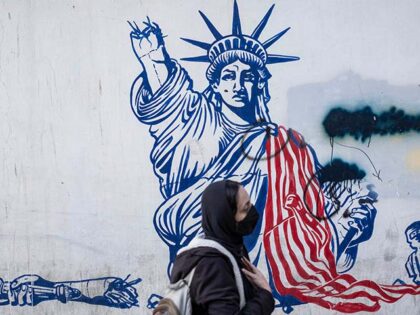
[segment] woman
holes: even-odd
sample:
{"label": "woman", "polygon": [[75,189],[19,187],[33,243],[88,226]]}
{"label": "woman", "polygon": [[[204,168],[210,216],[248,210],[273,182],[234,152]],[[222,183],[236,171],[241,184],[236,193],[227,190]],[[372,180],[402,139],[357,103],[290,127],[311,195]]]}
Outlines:
{"label": "woman", "polygon": [[206,238],[217,242],[227,249],[234,257],[241,269],[243,283],[246,302],[245,306],[241,309],[238,289],[236,284],[232,265],[227,257],[214,248],[206,247],[193,248],[178,255],[174,263],[170,283],[174,283],[186,277],[195,266],[194,275],[190,286],[193,314],[215,314],[219,315],[226,314],[249,314],[260,315],[271,314],[274,308],[274,301],[269,284],[263,274],[249,262],[248,254],[243,244],[243,236],[251,233],[258,222],[258,213],[256,209],[251,203],[248,193],[239,183],[231,181],[222,181],[213,183],[206,188],[202,196],[202,227]]}

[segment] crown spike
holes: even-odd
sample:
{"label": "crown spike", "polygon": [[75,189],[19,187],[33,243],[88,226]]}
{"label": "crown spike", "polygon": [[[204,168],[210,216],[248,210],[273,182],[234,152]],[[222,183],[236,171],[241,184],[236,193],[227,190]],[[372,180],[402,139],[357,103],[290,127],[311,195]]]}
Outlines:
{"label": "crown spike", "polygon": [[296,56],[279,55],[269,54],[268,55],[267,60],[267,64],[270,64],[287,62],[300,60],[300,58]]}
{"label": "crown spike", "polygon": [[272,44],[273,44],[285,34],[290,28],[289,26],[288,28],[287,28],[274,36],[269,39],[262,44],[265,49],[269,48]]}
{"label": "crown spike", "polygon": [[201,16],[209,29],[215,38],[217,40],[218,40],[224,37],[223,36],[216,28],[204,13],[199,10],[200,11],[198,11]]}
{"label": "crown spike", "polygon": [[270,17],[272,12],[275,5],[274,3],[267,12],[261,21],[257,26],[251,35],[251,37],[257,40],[261,34],[267,23]]}
{"label": "crown spike", "polygon": [[189,57],[181,58],[181,60],[193,62],[210,62],[210,61],[207,55],[203,56]]}
{"label": "crown spike", "polygon": [[233,14],[232,25],[232,35],[242,35],[241,25],[239,11],[238,5],[236,0],[234,2]]}
{"label": "crown spike", "polygon": [[180,38],[183,40],[191,44],[199,47],[207,51],[210,49],[211,45],[211,44],[195,40],[186,38]]}
{"label": "crown spike", "polygon": [[[188,43],[201,48],[205,50],[208,54],[199,56],[182,58],[181,60],[195,62],[201,62],[212,63],[219,56],[225,52],[235,50],[246,51],[254,55],[261,60],[264,65],[287,62],[299,60],[300,58],[296,56],[292,56],[271,54],[267,52],[268,48],[281,38],[285,33],[289,31],[290,26],[267,40],[263,42],[258,39],[264,30],[272,14],[274,7],[274,3],[267,11],[264,16],[250,36],[244,36],[242,33],[242,28],[237,0],[234,0],[232,26],[232,33],[228,35],[224,36],[220,33],[206,15],[202,12],[198,11],[212,34],[215,38],[215,42],[209,43],[186,38],[180,38]],[[133,30],[136,28],[134,24]]]}

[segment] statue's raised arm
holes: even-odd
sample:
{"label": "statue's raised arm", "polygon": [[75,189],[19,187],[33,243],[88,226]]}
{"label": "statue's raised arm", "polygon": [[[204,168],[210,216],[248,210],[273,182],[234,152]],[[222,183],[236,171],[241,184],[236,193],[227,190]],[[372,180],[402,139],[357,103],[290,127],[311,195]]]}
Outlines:
{"label": "statue's raised arm", "polygon": [[147,81],[152,96],[162,86],[167,79],[169,74],[171,61],[166,51],[162,33],[160,27],[155,22],[151,22],[149,18],[146,22],[142,22],[146,27],[142,29],[134,22],[128,22],[132,28],[132,32],[130,33],[132,48],[144,71],[144,77]]}

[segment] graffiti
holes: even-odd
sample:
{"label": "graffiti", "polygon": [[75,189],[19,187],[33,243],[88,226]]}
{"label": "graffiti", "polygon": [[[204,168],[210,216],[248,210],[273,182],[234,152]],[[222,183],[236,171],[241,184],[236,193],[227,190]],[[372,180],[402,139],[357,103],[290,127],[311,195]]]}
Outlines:
{"label": "graffiti", "polygon": [[410,247],[414,250],[409,256],[406,263],[405,267],[409,276],[415,284],[420,285],[420,221],[415,221],[406,228],[405,232],[406,240]]}
{"label": "graffiti", "polygon": [[[381,177],[380,176],[381,170],[378,170],[375,166],[372,160],[367,153],[363,150],[357,147],[343,144],[336,141],[332,138],[331,139],[331,144],[333,147],[334,143],[340,146],[351,149],[359,151],[367,158],[373,169],[373,171],[372,175],[379,180],[382,181]],[[333,151],[332,154],[333,156]]]}
{"label": "graffiti", "polygon": [[[357,255],[357,245],[371,238],[373,231],[377,210],[374,206],[378,199],[378,195],[371,184],[361,183],[367,173],[355,164],[351,164],[338,159],[333,159],[330,163],[319,168],[309,181],[304,190],[303,199],[306,210],[315,218],[320,221],[327,220],[332,223],[333,231],[336,235],[333,244],[333,251],[335,254],[337,265],[340,265],[340,261],[345,257],[345,261],[340,268],[340,272],[345,272],[351,269],[356,261]],[[319,189],[317,189],[317,204],[323,197],[325,205],[325,211],[322,216],[314,212],[308,201],[309,188],[314,180],[319,181]],[[333,217],[339,214],[342,209],[342,215],[333,220]]]}
{"label": "graffiti", "polygon": [[[243,33],[237,2],[233,1],[232,31],[224,36],[206,14],[198,11],[214,39],[211,43],[182,37],[188,43],[205,51],[200,56],[181,58],[185,61],[210,63],[205,74],[208,84],[203,92],[194,91],[192,80],[184,67],[169,55],[159,24],[147,18],[142,29],[140,23],[130,22],[131,47],[143,70],[132,83],[130,96],[132,111],[139,121],[150,126],[149,131],[155,142],[150,157],[154,172],[159,181],[162,202],[155,213],[153,223],[157,233],[169,250],[168,275],[178,251],[202,233],[200,204],[202,192],[207,185],[222,178],[242,182],[261,217],[253,233],[245,238],[245,245],[254,264],[267,263],[271,284],[279,306],[286,312],[292,312],[291,306],[304,303],[315,303],[324,307],[345,312],[355,311],[353,303],[361,310],[378,310],[380,300],[386,300],[383,295],[387,289],[369,286],[347,274],[337,274],[350,270],[355,263],[359,245],[372,236],[376,212],[375,204],[377,195],[369,185],[359,189],[359,182],[366,174],[355,166],[335,161],[320,174],[321,167],[314,150],[298,132],[276,124],[271,120],[268,109],[270,72],[266,66],[275,64],[300,60],[295,56],[272,54],[267,50],[291,29],[287,28],[264,41],[259,39],[273,11],[274,5],[270,8],[250,35]],[[352,287],[359,291],[374,290],[377,295],[368,302],[354,301],[345,291]],[[344,280],[339,293],[326,288],[325,278],[330,284]],[[402,287],[393,292],[399,297],[406,293],[416,294],[414,289]],[[323,269],[319,270],[311,255],[316,252]],[[346,210],[343,216],[333,216],[336,207]],[[279,239],[289,243],[290,251],[278,243]],[[333,169],[345,173],[332,178]],[[292,284],[286,282],[297,275],[301,277]],[[317,284],[315,289],[307,288],[314,280]],[[154,305],[157,295],[149,300],[150,306]],[[311,277],[316,269],[322,277]],[[309,269],[302,276],[297,270]],[[320,186],[318,176],[326,181]],[[329,220],[315,220],[314,216],[324,218]]]}
{"label": "graffiti", "polygon": [[[248,152],[246,152],[244,144],[245,144],[247,137],[249,131],[256,126],[260,126],[265,127],[266,135],[267,139],[272,136],[277,136],[278,132],[276,127],[277,126],[271,123],[266,123],[262,120],[250,125],[250,129],[245,132],[242,138],[241,143],[241,147],[243,148],[242,153],[246,158],[251,160],[255,160],[256,158],[255,156],[251,156]],[[274,157],[282,152],[285,148],[291,139],[301,148],[305,148],[307,144],[302,136],[298,141],[293,134],[293,130],[289,128],[287,131],[287,136],[286,140],[279,149],[269,156],[267,155],[259,157],[259,161],[263,161]]]}
{"label": "graffiti", "polygon": [[113,277],[108,277],[98,278],[76,281],[51,282],[37,275],[23,275],[10,282],[4,281],[0,278],[0,305],[25,306],[35,306],[44,301],[56,300],[63,303],[72,302],[83,302],[88,304],[92,304],[125,309],[135,306],[139,306],[137,291],[134,286],[142,281],[140,278],[128,281],[129,275],[124,279]]}
{"label": "graffiti", "polygon": [[365,171],[361,169],[355,164],[350,164],[339,159],[333,159],[331,162],[321,168],[318,172],[317,177],[320,183],[320,184],[331,183],[337,183],[342,181],[353,180],[362,180],[366,175]]}
{"label": "graffiti", "polygon": [[[304,189],[303,196],[304,196],[303,200],[307,211],[313,215],[317,220],[325,220],[338,213],[341,208],[342,210],[342,204],[340,200],[345,193],[347,200],[353,197],[353,194],[348,194],[348,190],[351,190],[356,181],[357,183],[364,178],[366,174],[363,170],[359,169],[357,165],[345,162],[340,159],[333,159],[331,162],[324,166],[320,166],[310,179]],[[309,188],[313,183],[314,180],[318,181],[320,185],[317,195],[317,203],[323,195],[331,204],[331,210],[326,212],[326,216],[320,217],[311,211],[311,208],[308,202],[308,194]]]}
{"label": "graffiti", "polygon": [[[336,207],[344,210],[342,217],[338,216],[336,224],[334,224],[339,242],[335,244],[336,259],[337,264],[344,254],[346,259],[340,268],[340,272],[346,272],[352,268],[356,261],[357,253],[357,245],[370,239],[373,233],[375,220],[377,214],[377,210],[374,204],[378,201],[378,194],[374,189],[373,185],[364,183],[361,184],[360,180],[348,180],[341,183],[342,187],[341,186],[336,194],[338,205],[333,203],[332,207]],[[331,207],[330,202],[328,199],[328,194],[326,194],[326,210]],[[343,194],[340,190],[347,189],[350,193],[343,199]],[[334,220],[330,216],[329,220]]]}
{"label": "graffiti", "polygon": [[393,107],[379,114],[374,113],[370,106],[366,106],[361,109],[352,112],[340,107],[332,109],[326,116],[323,122],[324,129],[328,136],[333,138],[335,137],[342,138],[346,136],[350,136],[357,140],[364,142],[369,139],[374,135],[390,135],[406,133],[411,131],[420,132],[420,115],[412,115],[406,114],[404,110]]}

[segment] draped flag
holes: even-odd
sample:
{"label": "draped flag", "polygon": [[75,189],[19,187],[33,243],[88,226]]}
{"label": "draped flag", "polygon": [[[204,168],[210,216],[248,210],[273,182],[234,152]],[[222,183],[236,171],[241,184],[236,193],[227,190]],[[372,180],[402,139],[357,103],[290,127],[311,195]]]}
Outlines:
{"label": "draped flag", "polygon": [[293,131],[287,131],[284,127],[279,127],[277,136],[270,136],[266,144],[269,180],[269,186],[265,214],[264,244],[275,287],[280,294],[293,296],[305,303],[314,303],[329,309],[349,313],[361,311],[377,311],[380,307],[379,301],[393,303],[406,294],[420,294],[420,286],[410,285],[381,285],[369,280],[358,280],[349,274],[339,274],[336,269],[335,259],[330,246],[332,235],[327,220],[319,220],[314,217],[325,218],[324,199],[321,188],[315,176],[315,161],[302,136]]}

